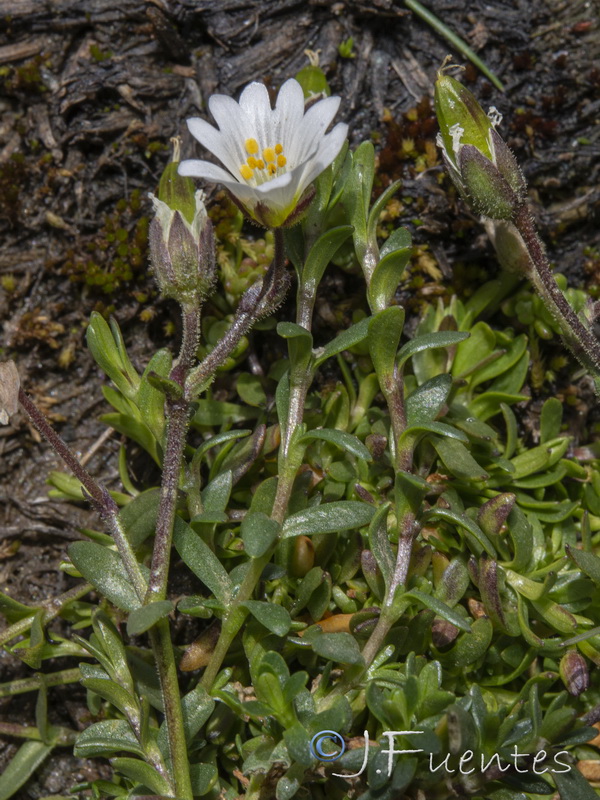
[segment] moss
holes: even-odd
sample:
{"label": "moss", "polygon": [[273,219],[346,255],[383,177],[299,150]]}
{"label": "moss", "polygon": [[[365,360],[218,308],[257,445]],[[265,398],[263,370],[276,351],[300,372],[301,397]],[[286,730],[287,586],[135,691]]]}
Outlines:
{"label": "moss", "polygon": [[141,193],[135,189],[127,199],[122,198],[116,203],[113,211],[105,216],[102,227],[96,235],[85,244],[87,255],[83,257],[71,250],[62,269],[72,281],[84,283],[109,295],[120,290],[139,276],[145,275],[145,266],[147,262],[147,243],[149,219],[144,216],[139,216],[141,209]]}
{"label": "moss", "polygon": [[43,63],[43,57],[39,55],[25,62],[21,66],[15,67],[4,67],[0,72],[0,78],[3,82],[4,89],[8,95],[21,94],[21,93],[32,94],[41,94],[47,92],[47,88],[43,81],[40,68]]}
{"label": "moss", "polygon": [[109,50],[103,51],[98,45],[94,44],[90,48],[90,53],[92,57],[96,62],[100,63],[109,60],[113,55],[112,51]]}
{"label": "moss", "polygon": [[4,274],[0,279],[0,283],[3,289],[9,294],[15,291],[17,286],[17,282],[15,276],[11,274]]}
{"label": "moss", "polygon": [[5,216],[14,227],[17,223],[20,211],[20,193],[28,185],[29,171],[23,153],[14,153],[5,163],[0,165],[0,216]]}

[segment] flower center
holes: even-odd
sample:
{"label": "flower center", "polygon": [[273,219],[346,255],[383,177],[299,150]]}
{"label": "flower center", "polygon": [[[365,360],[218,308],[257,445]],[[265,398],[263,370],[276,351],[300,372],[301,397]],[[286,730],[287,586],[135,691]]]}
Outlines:
{"label": "flower center", "polygon": [[252,138],[245,139],[245,149],[248,155],[246,162],[240,166],[240,173],[246,181],[253,181],[254,185],[259,185],[285,172],[287,161],[286,157],[283,153],[283,148],[282,144],[278,143],[273,146],[268,146],[263,149],[261,155],[259,144],[256,139]]}

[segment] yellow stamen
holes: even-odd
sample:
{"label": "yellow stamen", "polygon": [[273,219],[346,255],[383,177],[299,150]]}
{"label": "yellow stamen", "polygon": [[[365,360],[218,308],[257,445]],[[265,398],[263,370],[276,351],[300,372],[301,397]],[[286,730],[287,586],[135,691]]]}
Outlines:
{"label": "yellow stamen", "polygon": [[267,169],[270,175],[272,175],[276,174],[277,168],[275,164],[274,163],[270,163],[267,165]]}
{"label": "yellow stamen", "polygon": [[283,146],[279,143],[275,145],[275,152],[278,156],[279,155],[283,152]]}
{"label": "yellow stamen", "polygon": [[263,150],[263,157],[266,163],[274,162],[275,160],[275,153],[274,148],[270,147],[268,147]]}
{"label": "yellow stamen", "polygon": [[248,165],[244,164],[240,166],[240,172],[243,178],[247,180],[251,179],[253,177],[253,173],[251,168]]}
{"label": "yellow stamen", "polygon": [[257,161],[253,156],[249,156],[247,160],[248,165],[251,169],[255,169],[257,165]]}
{"label": "yellow stamen", "polygon": [[257,154],[259,150],[259,146],[257,141],[253,138],[249,138],[245,140],[245,149],[249,155],[253,155]]}
{"label": "yellow stamen", "polygon": [[277,166],[279,167],[283,167],[286,165],[287,161],[286,157],[282,155],[278,155],[277,158]]}
{"label": "yellow stamen", "polygon": [[257,161],[257,168],[261,170],[263,170],[265,167],[264,161],[261,159]]}

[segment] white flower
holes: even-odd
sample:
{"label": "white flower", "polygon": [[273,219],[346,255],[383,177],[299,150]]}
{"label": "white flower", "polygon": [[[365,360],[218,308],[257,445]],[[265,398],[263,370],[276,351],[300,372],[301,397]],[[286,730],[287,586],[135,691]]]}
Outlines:
{"label": "white flower", "polygon": [[268,92],[263,84],[255,82],[245,88],[238,103],[226,95],[212,95],[209,100],[209,108],[218,125],[218,130],[201,118],[187,120],[192,135],[219,159],[226,169],[203,160],[187,160],[180,163],[179,175],[198,177],[222,184],[256,221],[267,227],[278,227],[293,220],[295,210],[310,198],[309,187],[316,178],[335,158],[340,151],[347,135],[347,125],[339,122],[330,133],[325,133],[340,105],[340,97],[328,97],[317,102],[306,111],[303,90],[296,80],[290,79],[280,88],[275,108],[271,108]]}

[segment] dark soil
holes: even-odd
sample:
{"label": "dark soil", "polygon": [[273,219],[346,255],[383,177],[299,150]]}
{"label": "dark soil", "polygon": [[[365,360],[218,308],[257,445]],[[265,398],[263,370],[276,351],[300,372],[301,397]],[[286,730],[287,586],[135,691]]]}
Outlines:
{"label": "dark soil", "polygon": [[[84,330],[91,310],[114,310],[139,365],[144,365],[173,310],[157,302],[147,270],[144,231],[150,211],[146,193],[154,190],[169,154],[169,137],[183,135],[185,156],[194,150],[183,120],[205,112],[206,98],[215,91],[236,95],[247,82],[260,79],[275,88],[307,64],[306,49],[316,52],[333,91],[344,98],[340,115],[350,123],[353,144],[373,135],[380,154],[382,184],[401,176],[403,197],[412,197],[412,207],[398,221],[409,225],[419,245],[428,241],[436,270],[426,272],[416,291],[416,301],[444,291],[450,284],[463,291],[495,271],[493,256],[478,223],[439,185],[439,164],[416,173],[416,158],[430,154],[435,131],[430,102],[435,74],[450,47],[397,1],[265,0],[122,0],[118,3],[101,0],[0,0],[0,309],[3,354],[16,359],[24,385],[92,471],[111,487],[119,486],[115,460],[119,437],[103,440],[101,376],[85,349]],[[428,6],[477,51],[507,86],[503,95],[469,65],[463,79],[485,104],[495,105],[505,116],[500,130],[512,146],[530,182],[532,203],[551,257],[574,285],[599,286],[600,130],[600,39],[591,4],[576,0],[429,0]],[[47,499],[47,472],[61,466],[21,415],[0,431],[3,526],[0,532],[0,589],[29,604],[57,595],[73,584],[58,566],[79,526],[95,524],[91,512]],[[17,798],[21,800],[65,793],[75,783],[96,778],[106,768],[57,750]],[[72,686],[50,690],[52,722],[82,728],[83,692]],[[0,701],[1,721],[34,724],[34,694]],[[31,673],[15,656],[0,655],[0,683]],[[0,738],[0,771],[17,749],[17,740]],[[354,58],[341,58],[337,47],[353,36]],[[44,662],[43,669],[51,672],[65,665]]]}

